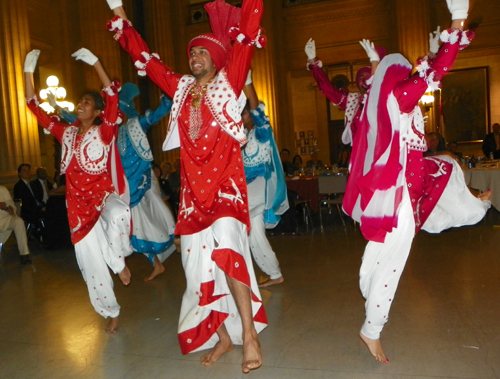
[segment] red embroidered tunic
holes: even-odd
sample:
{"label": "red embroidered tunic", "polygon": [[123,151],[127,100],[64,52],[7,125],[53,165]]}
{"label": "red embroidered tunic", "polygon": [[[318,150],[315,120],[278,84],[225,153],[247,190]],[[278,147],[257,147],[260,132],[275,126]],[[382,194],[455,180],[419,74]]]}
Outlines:
{"label": "red embroidered tunic", "polygon": [[61,167],[65,169],[67,190],[66,195],[69,222],[71,233],[72,243],[76,244],[84,238],[93,227],[101,214],[102,208],[108,196],[115,191],[109,171],[109,164],[108,155],[113,144],[118,125],[116,123],[118,111],[118,102],[117,89],[112,86],[103,91],[105,98],[104,122],[99,126],[94,126],[83,135],[78,135],[79,120],[70,126],[49,117],[38,105],[38,99],[35,97],[28,100],[28,106],[37,118],[39,124],[49,131],[61,144],[66,151],[62,158]]}
{"label": "red embroidered tunic", "polygon": [[[239,143],[219,126],[204,99],[200,102],[201,124],[200,132],[191,130],[193,123],[191,119],[192,95],[188,94],[180,108],[178,120],[178,126],[180,142],[181,172],[181,188],[179,214],[175,233],[179,235],[187,235],[196,233],[205,229],[221,217],[233,217],[250,227],[246,182]],[[155,56],[151,55],[146,44],[130,23],[123,21],[123,28],[115,36],[125,51],[129,53],[134,62],[139,61],[143,62],[145,55],[149,57],[143,68],[148,76],[165,92],[173,99],[178,88],[182,76],[173,72]],[[254,49],[253,45],[243,44],[236,41],[229,55],[228,63],[225,67],[228,81],[237,97],[241,94],[244,85]],[[258,0],[247,0],[242,11],[240,32],[253,40],[257,37],[262,11],[262,2]],[[112,22],[121,21],[115,18]]]}

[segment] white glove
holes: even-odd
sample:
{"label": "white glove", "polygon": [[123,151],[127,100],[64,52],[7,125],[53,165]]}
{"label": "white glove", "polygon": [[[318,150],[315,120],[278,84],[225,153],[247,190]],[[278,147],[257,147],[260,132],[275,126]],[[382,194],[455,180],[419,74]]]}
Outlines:
{"label": "white glove", "polygon": [[377,61],[378,63],[380,59],[379,55],[375,49],[374,43],[366,39],[363,39],[363,40],[359,42],[366,52],[371,62]]}
{"label": "white glove", "polygon": [[106,0],[111,10],[112,10],[116,8],[121,7],[123,5],[122,0]]}
{"label": "white glove", "polygon": [[[429,34],[429,51],[434,54],[436,54],[437,53],[439,49],[440,31],[440,26],[438,26],[437,29]],[[433,35],[434,33],[434,37]]]}
{"label": "white glove", "polygon": [[315,42],[311,37],[307,43],[306,42],[305,49],[305,53],[307,54],[308,60],[314,60],[316,57],[316,49]]}
{"label": "white glove", "polygon": [[77,60],[81,60],[86,63],[92,66],[98,61],[98,58],[91,52],[86,48],[82,48],[77,51],[70,56],[74,57]]}
{"label": "white glove", "polygon": [[37,63],[38,58],[40,54],[40,50],[35,49],[28,53],[26,56],[24,64],[24,72],[27,73],[34,73]]}
{"label": "white glove", "polygon": [[246,83],[245,81],[245,86],[252,84],[252,71],[250,68],[247,75]]}
{"label": "white glove", "polygon": [[469,0],[446,0],[447,2],[448,8],[452,16],[452,20],[462,19],[466,19],[467,17],[468,12],[469,8]]}
{"label": "white glove", "polygon": [[56,108],[57,104],[56,103],[55,95],[49,90],[47,92],[47,100],[52,107],[55,108]]}

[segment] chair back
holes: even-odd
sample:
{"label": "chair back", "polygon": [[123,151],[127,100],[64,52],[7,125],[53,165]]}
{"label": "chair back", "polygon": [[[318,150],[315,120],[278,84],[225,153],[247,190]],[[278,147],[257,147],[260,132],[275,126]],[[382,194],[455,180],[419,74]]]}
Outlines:
{"label": "chair back", "polygon": [[347,176],[332,175],[334,176],[318,176],[319,192],[321,194],[341,194],[345,193],[347,180]]}

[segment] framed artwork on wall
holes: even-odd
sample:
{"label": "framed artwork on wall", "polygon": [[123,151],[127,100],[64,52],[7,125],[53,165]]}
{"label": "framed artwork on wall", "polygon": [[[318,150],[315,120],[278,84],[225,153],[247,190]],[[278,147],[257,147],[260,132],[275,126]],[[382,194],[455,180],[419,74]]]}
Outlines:
{"label": "framed artwork on wall", "polygon": [[441,106],[443,121],[442,133],[447,142],[454,141],[461,142],[482,140],[489,131],[489,88],[488,67],[477,67],[468,69],[452,70],[441,80],[442,84],[441,96]]}

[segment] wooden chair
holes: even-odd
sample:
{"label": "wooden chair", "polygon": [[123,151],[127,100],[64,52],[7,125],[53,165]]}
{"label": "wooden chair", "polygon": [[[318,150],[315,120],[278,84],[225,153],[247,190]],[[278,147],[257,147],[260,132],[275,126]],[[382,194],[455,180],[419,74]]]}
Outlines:
{"label": "wooden chair", "polygon": [[[331,176],[321,176],[318,178],[319,184],[320,204],[336,205],[337,209],[340,217],[344,226],[345,226],[345,220],[344,222],[343,212],[341,208],[342,203],[344,194],[346,189],[347,177],[338,175],[333,175]],[[321,205],[319,210],[320,218],[320,223],[321,231],[323,234],[324,230],[322,220],[322,208]]]}

